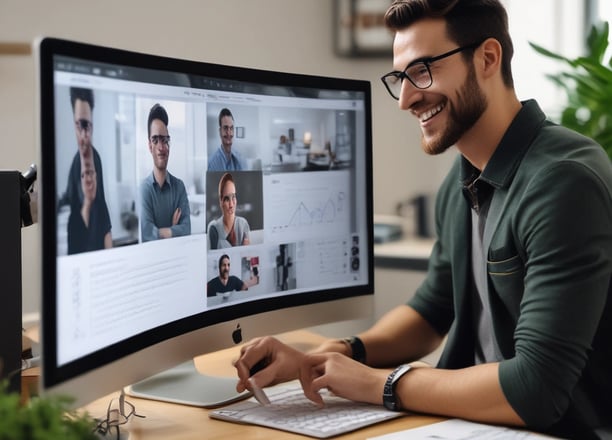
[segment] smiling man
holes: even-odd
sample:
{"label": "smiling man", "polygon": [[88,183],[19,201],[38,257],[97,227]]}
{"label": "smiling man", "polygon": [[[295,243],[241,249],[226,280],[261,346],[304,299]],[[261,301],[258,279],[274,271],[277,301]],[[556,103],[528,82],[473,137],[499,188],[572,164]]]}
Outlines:
{"label": "smiling man", "polygon": [[207,286],[207,296],[212,297],[223,293],[235,291],[243,291],[255,285],[259,282],[259,277],[251,273],[251,277],[246,282],[235,276],[230,274],[230,258],[227,254],[223,254],[219,259],[218,264],[218,269],[219,275],[208,281]]}
{"label": "smiling man", "polygon": [[[394,32],[393,71],[381,77],[386,89],[408,115],[419,119],[423,150],[437,155],[454,146],[460,153],[438,193],[436,205],[436,241],[429,262],[427,276],[411,300],[387,313],[371,328],[353,338],[327,341],[313,353],[302,354],[272,338],[257,339],[243,346],[237,365],[240,391],[249,387],[249,369],[264,358],[268,366],[250,378],[260,386],[300,377],[306,396],[320,404],[319,390],[327,388],[340,397],[383,405],[391,410],[414,411],[489,423],[524,427],[572,438],[599,438],[610,434],[612,399],[612,302],[610,285],[612,269],[612,164],[602,148],[590,139],[548,121],[535,100],[519,101],[514,90],[511,69],[512,47],[505,10],[499,0],[395,0],[385,15],[386,25]],[[439,346],[448,337],[440,361],[435,368],[416,361]]]}
{"label": "smiling man", "polygon": [[154,166],[152,172],[143,182],[141,186],[141,229],[142,241],[147,241],[189,235],[191,230],[189,203],[184,183],[178,178],[169,173],[167,169],[170,151],[170,136],[168,130],[168,115],[165,109],[159,104],[155,104],[150,110],[148,120],[148,148],[151,154]]}
{"label": "smiling man", "polygon": [[219,133],[221,144],[209,159],[208,164],[208,171],[239,171],[243,169],[241,159],[237,152],[232,148],[233,144],[235,128],[234,125],[234,118],[232,113],[228,108],[223,108],[220,112],[218,116]]}

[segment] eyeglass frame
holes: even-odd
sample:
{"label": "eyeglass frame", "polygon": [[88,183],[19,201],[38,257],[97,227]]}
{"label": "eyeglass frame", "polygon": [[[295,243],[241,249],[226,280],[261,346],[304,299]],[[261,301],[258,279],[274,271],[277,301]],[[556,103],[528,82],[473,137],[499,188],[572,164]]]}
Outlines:
{"label": "eyeglass frame", "polygon": [[[146,418],[146,416],[136,413],[135,405],[125,399],[125,393],[122,391],[119,397],[111,399],[109,402],[105,419],[100,420],[94,429],[94,432],[105,436],[110,433],[114,427],[117,439],[120,439],[120,426],[127,424],[132,416],[142,418]],[[118,408],[113,408],[114,404],[118,404]],[[128,412],[125,411],[126,405],[128,408]]]}
{"label": "eyeglass frame", "polygon": [[233,192],[235,193],[230,193],[222,196],[220,200],[224,203],[229,203],[231,199],[231,201],[236,201],[237,199],[237,193]]}
{"label": "eyeglass frame", "polygon": [[[430,87],[433,83],[433,76],[430,69],[432,63],[469,49],[475,49],[484,42],[484,40],[479,42],[461,46],[437,56],[431,57],[427,57],[411,61],[403,71],[392,71],[382,76],[381,80],[389,93],[394,99],[399,100],[399,95],[396,97],[389,84],[387,84],[386,79],[390,77],[395,78],[400,82],[400,95],[401,93],[401,87],[404,79],[408,79],[413,86],[420,90],[424,90]],[[415,82],[406,72],[409,68],[422,64],[425,68],[429,77],[429,83],[425,86],[418,86]]]}
{"label": "eyeglass frame", "polygon": [[150,137],[150,141],[153,145],[157,146],[160,141],[162,143],[161,144],[169,147],[170,146],[170,142],[171,140],[170,135],[154,135]]}
{"label": "eyeglass frame", "polygon": [[77,130],[81,133],[85,132],[90,134],[93,128],[93,122],[87,119],[82,118],[80,119],[76,119],[75,122],[75,126]]}

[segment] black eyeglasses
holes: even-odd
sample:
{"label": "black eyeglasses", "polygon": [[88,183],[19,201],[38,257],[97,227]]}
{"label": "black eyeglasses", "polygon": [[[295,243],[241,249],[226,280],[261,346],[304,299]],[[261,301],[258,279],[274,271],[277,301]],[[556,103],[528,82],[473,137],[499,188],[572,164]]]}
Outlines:
{"label": "black eyeglasses", "polygon": [[432,85],[433,81],[430,69],[430,65],[435,62],[453,55],[462,51],[478,47],[483,42],[479,42],[464,46],[459,47],[443,54],[433,57],[416,60],[412,62],[402,71],[393,71],[388,73],[381,77],[381,79],[387,90],[394,99],[398,100],[401,93],[401,88],[403,80],[407,78],[417,89],[427,89]]}
{"label": "black eyeglasses", "polygon": [[91,121],[84,119],[79,119],[75,121],[75,125],[77,129],[81,132],[85,131],[86,132],[90,132],[92,128],[93,125]]}
{"label": "black eyeglasses", "polygon": [[156,145],[160,142],[164,145],[169,146],[170,144],[170,136],[158,135],[152,135],[150,139],[153,144]]}
{"label": "black eyeglasses", "polygon": [[125,394],[123,390],[118,398],[113,398],[109,403],[105,419],[101,420],[95,428],[94,432],[98,433],[105,437],[108,435],[112,436],[114,431],[117,440],[121,438],[120,426],[126,424],[132,416],[142,418],[146,417],[137,413],[134,405],[125,399]]}
{"label": "black eyeglasses", "polygon": [[222,201],[227,203],[231,201],[235,201],[237,198],[237,194],[235,193],[231,193],[222,197]]}

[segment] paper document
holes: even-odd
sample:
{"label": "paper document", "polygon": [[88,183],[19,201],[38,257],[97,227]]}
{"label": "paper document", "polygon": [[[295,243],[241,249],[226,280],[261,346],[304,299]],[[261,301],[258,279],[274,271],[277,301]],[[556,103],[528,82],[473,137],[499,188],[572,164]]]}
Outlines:
{"label": "paper document", "polygon": [[407,430],[375,437],[368,440],[403,440],[407,438],[411,440],[500,440],[535,440],[554,439],[555,437],[518,429],[513,429],[501,426],[490,425],[470,422],[459,419],[452,419],[445,421]]}

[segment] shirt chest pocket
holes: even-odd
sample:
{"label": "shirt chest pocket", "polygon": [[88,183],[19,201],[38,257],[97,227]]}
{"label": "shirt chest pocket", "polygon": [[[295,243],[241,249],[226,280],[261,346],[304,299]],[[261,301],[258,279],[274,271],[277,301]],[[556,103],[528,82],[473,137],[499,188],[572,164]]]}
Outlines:
{"label": "shirt chest pocket", "polygon": [[522,299],[524,290],[524,284],[525,268],[522,260],[515,249],[506,249],[490,250],[487,262],[487,270],[490,287],[494,292],[490,292],[499,298],[510,315],[515,322],[518,317],[520,309],[520,303]]}

